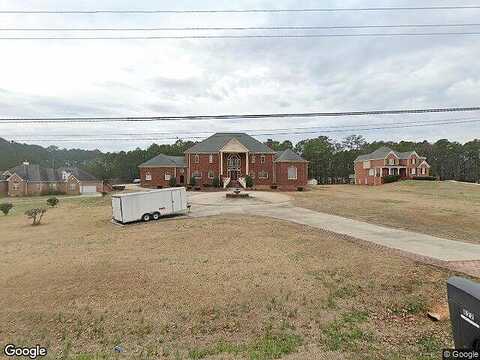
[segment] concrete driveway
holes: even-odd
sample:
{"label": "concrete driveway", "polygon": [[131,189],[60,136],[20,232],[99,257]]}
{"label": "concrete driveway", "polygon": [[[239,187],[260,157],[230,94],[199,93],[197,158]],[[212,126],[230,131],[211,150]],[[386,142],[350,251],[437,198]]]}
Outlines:
{"label": "concrete driveway", "polygon": [[192,204],[192,210],[190,216],[197,217],[227,214],[240,214],[264,216],[293,222],[341,234],[376,245],[399,251],[405,254],[411,254],[419,260],[443,265],[447,262],[463,262],[480,261],[480,245],[460,242],[418,233],[381,226],[297,207],[292,205],[290,196],[286,193],[250,191],[251,199],[227,199],[224,192],[199,193],[189,192],[189,200]]}

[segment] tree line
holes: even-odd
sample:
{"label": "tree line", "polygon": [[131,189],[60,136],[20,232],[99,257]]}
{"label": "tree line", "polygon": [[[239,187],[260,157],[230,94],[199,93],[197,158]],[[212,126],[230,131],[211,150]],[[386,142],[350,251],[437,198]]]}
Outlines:
{"label": "tree line", "polygon": [[[268,146],[277,151],[291,148],[309,161],[309,177],[317,179],[320,183],[339,182],[346,182],[350,175],[354,173],[354,160],[359,155],[372,152],[381,146],[387,146],[398,151],[407,151],[414,150],[421,156],[425,156],[431,167],[431,174],[442,180],[453,180],[475,182],[480,181],[480,139],[476,139],[463,144],[442,139],[432,143],[426,141],[418,142],[402,141],[398,142],[380,141],[368,142],[360,135],[351,135],[338,142],[325,136],[301,140],[295,144],[288,140],[281,142],[269,139],[264,143]],[[52,146],[45,148],[35,145],[21,144],[7,141],[0,138],[0,169],[5,170],[19,164],[25,160],[48,167],[58,167],[67,165],[80,167],[91,173],[100,179],[108,179],[116,181],[131,181],[139,177],[138,165],[161,153],[169,155],[182,156],[185,150],[191,147],[196,142],[179,140],[172,144],[153,144],[146,149],[137,149],[130,151],[111,152],[103,153],[98,150],[90,151],[78,149],[62,149]]]}

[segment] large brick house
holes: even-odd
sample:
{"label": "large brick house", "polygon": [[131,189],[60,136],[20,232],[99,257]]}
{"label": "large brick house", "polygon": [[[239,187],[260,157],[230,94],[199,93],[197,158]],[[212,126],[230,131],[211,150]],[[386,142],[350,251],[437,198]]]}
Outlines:
{"label": "large brick house", "polygon": [[92,175],[76,167],[64,167],[56,169],[42,167],[38,165],[25,162],[24,163],[6,171],[0,174],[0,193],[10,196],[30,196],[57,193],[63,193],[73,195],[87,194],[104,191],[103,181],[97,179]]}
{"label": "large brick house", "polygon": [[415,179],[415,177],[430,176],[430,166],[427,162],[425,157],[420,156],[414,151],[398,152],[384,146],[369,154],[358,156],[354,162],[355,172],[355,183],[363,185],[380,185],[384,183],[384,176],[397,175],[402,179]]}
{"label": "large brick house", "polygon": [[295,190],[306,186],[308,177],[308,162],[290,149],[281,152],[277,152],[245,133],[217,133],[186,150],[184,156],[170,156],[161,154],[139,165],[141,182],[141,187],[154,188],[168,187],[171,178],[175,176],[177,185],[189,185],[191,176],[195,178],[195,184],[199,186],[211,186],[214,178],[218,177],[223,187],[234,186],[245,186],[245,175],[251,176],[257,189],[276,187],[282,190]]}

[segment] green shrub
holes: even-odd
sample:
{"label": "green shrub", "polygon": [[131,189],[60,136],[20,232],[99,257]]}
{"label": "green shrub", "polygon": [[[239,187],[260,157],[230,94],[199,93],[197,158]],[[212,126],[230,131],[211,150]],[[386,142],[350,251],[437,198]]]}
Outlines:
{"label": "green shrub", "polygon": [[13,204],[9,203],[4,203],[0,204],[0,211],[4,213],[5,216],[8,215],[9,211],[13,208]]}
{"label": "green shrub", "polygon": [[190,186],[194,187],[196,184],[196,178],[193,176],[191,176],[190,179]]}
{"label": "green shrub", "polygon": [[218,176],[215,176],[212,181],[212,186],[216,188],[219,188],[221,186],[220,179]]}
{"label": "green shrub", "polygon": [[253,188],[254,184],[253,179],[251,176],[247,175],[245,178],[246,187],[249,188]]}
{"label": "green shrub", "polygon": [[32,219],[32,225],[39,225],[43,216],[47,211],[45,208],[34,208],[26,211],[25,214],[29,219]]}
{"label": "green shrub", "polygon": [[436,177],[432,176],[418,176],[413,178],[416,180],[422,180],[429,181],[433,181],[437,180]]}
{"label": "green shrub", "polygon": [[48,198],[46,202],[47,202],[47,206],[48,204],[50,207],[54,207],[59,204],[59,199],[55,197],[51,197],[49,198]]}
{"label": "green shrub", "polygon": [[169,185],[171,187],[176,187],[177,185],[176,177],[172,176],[171,178],[170,176]]}
{"label": "green shrub", "polygon": [[400,175],[388,175],[383,178],[383,181],[385,184],[390,183],[396,182],[400,180]]}

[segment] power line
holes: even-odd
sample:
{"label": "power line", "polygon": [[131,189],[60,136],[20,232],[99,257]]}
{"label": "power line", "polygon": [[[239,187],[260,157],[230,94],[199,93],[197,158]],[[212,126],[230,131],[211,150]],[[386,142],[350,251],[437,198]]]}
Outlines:
{"label": "power line", "polygon": [[414,37],[429,36],[459,36],[480,35],[480,32],[419,32],[415,33],[373,33],[329,34],[308,34],[290,35],[286,34],[276,35],[196,35],[174,36],[132,36],[90,37],[5,37],[0,37],[0,40],[6,40],[10,41],[21,40],[37,40],[41,41],[50,40],[136,40],[171,40],[194,39],[242,39],[265,38],[269,39],[274,38],[284,39],[307,38],[337,38],[360,37],[393,37],[397,36],[402,37],[416,36]]}
{"label": "power line", "polygon": [[[287,131],[310,130],[316,129],[317,130],[322,131],[326,129],[343,129],[363,127],[396,125],[419,124],[429,124],[436,125],[439,121],[442,123],[449,122],[449,124],[462,123],[472,120],[476,122],[478,118],[452,118],[448,119],[421,120],[407,121],[403,121],[392,123],[363,124],[332,126],[315,126],[305,127],[257,129],[248,129],[234,130],[230,129],[226,130],[217,130],[217,132],[225,132],[232,131],[249,133],[271,131]],[[135,133],[108,133],[103,136],[142,136],[165,135],[176,135],[177,139],[180,135],[197,134],[210,134],[212,131],[185,131],[177,130],[179,131],[161,132]],[[10,134],[10,136],[37,137],[94,137],[99,135],[97,134],[80,134],[49,134],[45,135],[41,134],[28,135],[20,134]]]}
{"label": "power line", "polygon": [[480,26],[480,23],[458,23],[454,24],[421,24],[375,25],[348,25],[326,26],[273,26],[267,27],[263,26],[239,27],[159,27],[127,28],[43,28],[0,28],[0,31],[64,31],[68,32],[83,31],[222,31],[226,30],[237,31],[266,30],[310,30],[345,29],[357,29],[380,28],[420,28],[443,27],[457,27]]}
{"label": "power line", "polygon": [[217,120],[232,120],[253,119],[276,118],[296,118],[329,117],[359,116],[374,115],[388,115],[411,114],[436,113],[465,112],[480,111],[480,107],[460,107],[438,108],[387,110],[361,111],[337,112],[318,112],[296,113],[276,113],[254,114],[238,114],[216,115],[200,115],[178,116],[135,116],[131,117],[127,116],[117,117],[56,117],[6,118],[0,118],[0,124],[11,123],[72,123],[83,122],[87,123],[94,122],[141,122],[164,121],[194,121]]}
{"label": "power line", "polygon": [[424,10],[459,10],[480,9],[480,6],[474,5],[465,5],[463,6],[428,6],[406,7],[373,7],[351,8],[313,8],[291,9],[224,9],[202,10],[198,9],[194,10],[1,10],[0,14],[174,14],[219,13],[291,13],[314,12],[344,12],[367,11],[401,11]]}
{"label": "power line", "polygon": [[[362,132],[376,130],[396,129],[405,128],[410,128],[431,126],[444,125],[452,125],[469,123],[480,122],[480,119],[475,119],[471,120],[459,121],[453,123],[448,121],[442,122],[423,124],[400,125],[384,126],[380,126],[367,128],[347,129],[327,130],[305,131],[294,131],[267,133],[257,133],[251,135],[255,136],[267,136],[313,134],[322,133],[331,133],[354,132]],[[61,142],[77,142],[100,141],[142,141],[175,140],[181,139],[200,140],[205,139],[205,136],[189,136],[185,137],[175,137],[161,138],[157,137],[143,138],[134,138],[130,137],[126,138],[118,138],[112,139],[112,138],[78,139],[17,139],[13,141],[31,141],[46,142],[50,141]]]}

